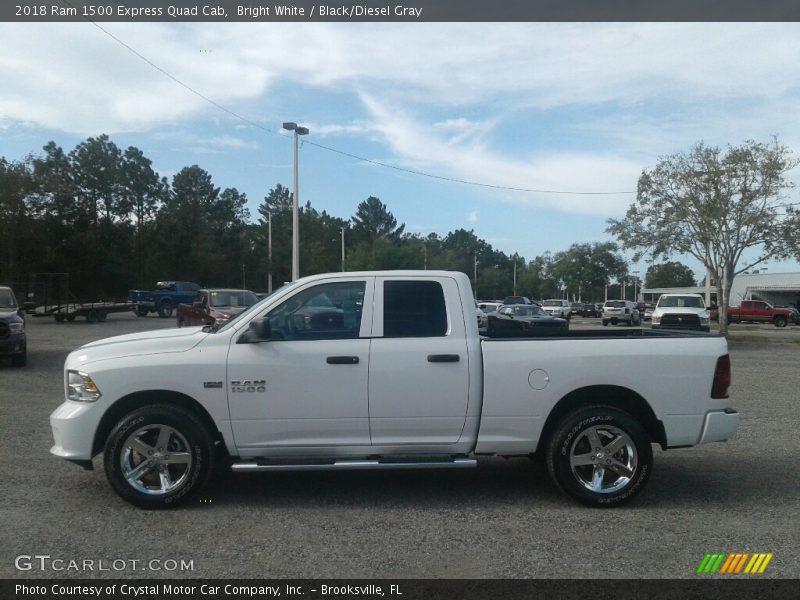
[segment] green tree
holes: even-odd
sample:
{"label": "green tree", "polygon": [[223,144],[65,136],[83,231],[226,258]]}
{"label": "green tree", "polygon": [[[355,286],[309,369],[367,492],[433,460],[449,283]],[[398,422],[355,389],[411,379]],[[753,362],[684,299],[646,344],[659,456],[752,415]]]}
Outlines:
{"label": "green tree", "polygon": [[645,287],[652,288],[687,287],[694,286],[696,282],[694,273],[690,268],[683,264],[675,261],[668,261],[663,263],[650,266],[646,272],[645,283]]}
{"label": "green tree", "polygon": [[371,195],[357,206],[356,215],[352,218],[354,234],[359,242],[365,241],[371,243],[380,238],[395,241],[400,239],[405,228],[405,224],[397,225],[397,220],[380,199]]}
{"label": "green tree", "polygon": [[784,174],[799,163],[786,146],[773,139],[770,143],[746,142],[739,146],[729,146],[725,151],[699,143],[687,153],[679,153],[662,158],[654,168],[644,170],[639,178],[636,201],[628,209],[624,218],[609,220],[608,231],[616,236],[625,247],[636,250],[635,260],[646,254],[667,257],[673,254],[692,255],[715,274],[719,304],[721,333],[727,334],[727,312],[733,279],[738,274],[772,258],[785,258],[797,251],[797,238],[792,236],[800,229],[800,214],[785,205],[784,193],[792,186]]}
{"label": "green tree", "polygon": [[619,254],[617,245],[612,242],[594,243],[573,244],[567,250],[557,253],[553,256],[548,274],[551,279],[559,283],[559,288],[564,289],[568,297],[578,300],[586,298],[598,298],[606,286],[614,279],[619,280],[627,275],[627,266],[623,257]]}

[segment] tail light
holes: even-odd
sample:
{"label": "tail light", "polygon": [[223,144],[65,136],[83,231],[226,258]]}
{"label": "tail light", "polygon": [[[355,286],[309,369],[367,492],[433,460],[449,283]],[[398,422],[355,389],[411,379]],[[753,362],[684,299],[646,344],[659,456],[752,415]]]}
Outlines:
{"label": "tail light", "polygon": [[717,362],[714,377],[711,394],[712,399],[723,399],[729,397],[729,388],[731,384],[732,378],[730,360],[730,356],[727,354],[720,357]]}

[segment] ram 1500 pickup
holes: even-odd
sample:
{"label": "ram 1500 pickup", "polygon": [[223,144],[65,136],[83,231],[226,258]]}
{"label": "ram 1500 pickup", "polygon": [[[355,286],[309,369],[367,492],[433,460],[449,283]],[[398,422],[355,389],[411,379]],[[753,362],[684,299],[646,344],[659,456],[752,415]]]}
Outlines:
{"label": "ram 1500 pickup", "polygon": [[234,472],[297,470],[452,468],[476,467],[478,456],[491,455],[542,458],[557,486],[570,497],[590,506],[618,506],[641,491],[653,467],[652,443],[671,449],[730,439],[738,428],[739,416],[729,403],[730,365],[725,338],[700,333],[645,331],[566,331],[563,336],[499,339],[479,337],[470,280],[462,273],[439,271],[388,271],[315,275],[290,283],[218,328],[198,327],[146,332],[98,340],[74,350],[65,360],[65,400],[51,415],[55,455],[91,469],[93,457],[102,452],[105,472],[112,487],[123,499],[145,508],[177,506],[202,488],[219,460],[229,461]]}

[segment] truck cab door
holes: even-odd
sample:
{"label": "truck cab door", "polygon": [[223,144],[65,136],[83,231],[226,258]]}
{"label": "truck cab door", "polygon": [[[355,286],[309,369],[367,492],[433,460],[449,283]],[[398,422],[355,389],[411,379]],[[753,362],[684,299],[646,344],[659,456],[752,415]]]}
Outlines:
{"label": "truck cab door", "polygon": [[452,444],[458,441],[464,428],[468,406],[470,377],[465,324],[458,285],[454,279],[443,277],[398,277],[376,277],[375,290],[375,308],[369,370],[369,397],[371,437],[373,446],[421,444]]}
{"label": "truck cab door", "polygon": [[263,456],[263,449],[301,449],[312,453],[321,447],[369,445],[368,372],[374,277],[337,278],[329,280],[318,280],[301,286],[292,294],[265,313],[253,318],[269,317],[273,338],[261,343],[236,343],[243,331],[234,336],[229,350],[226,382],[233,435],[242,456]]}

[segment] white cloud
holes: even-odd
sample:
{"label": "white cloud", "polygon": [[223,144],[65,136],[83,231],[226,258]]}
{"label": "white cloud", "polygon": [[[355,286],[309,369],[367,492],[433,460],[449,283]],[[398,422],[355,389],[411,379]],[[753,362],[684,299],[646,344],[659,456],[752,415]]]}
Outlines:
{"label": "white cloud", "polygon": [[469,225],[474,226],[478,221],[478,216],[477,211],[472,211],[468,213],[467,217],[467,221]]}

